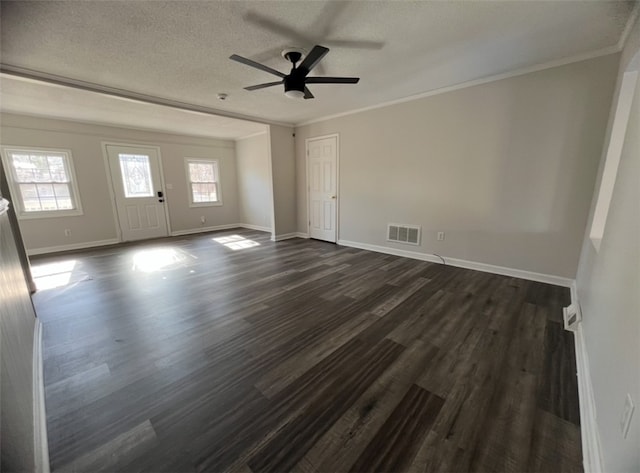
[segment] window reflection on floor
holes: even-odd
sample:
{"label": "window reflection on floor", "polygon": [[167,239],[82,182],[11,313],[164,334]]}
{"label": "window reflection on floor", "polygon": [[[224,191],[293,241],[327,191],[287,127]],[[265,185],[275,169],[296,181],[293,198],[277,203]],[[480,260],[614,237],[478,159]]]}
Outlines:
{"label": "window reflection on floor", "polygon": [[[139,250],[129,254],[131,258],[132,271],[146,273],[165,271],[181,268],[186,268],[190,274],[196,273],[196,263],[197,257],[179,248],[170,246],[159,247]],[[86,272],[88,268],[83,268],[74,258],[50,263],[33,264],[31,268],[34,281],[39,291],[67,286],[93,278]],[[237,235],[230,235],[212,239],[217,243],[235,251],[260,246],[259,242]]]}
{"label": "window reflection on floor", "polygon": [[187,266],[196,258],[178,249],[170,247],[164,247],[138,251],[133,256],[133,270],[147,273]]}
{"label": "window reflection on floor", "polygon": [[213,241],[223,245],[228,248],[232,250],[240,250],[249,248],[261,245],[258,242],[245,238],[239,235],[232,235],[223,237],[213,238]]}
{"label": "window reflection on floor", "polygon": [[65,286],[70,283],[74,268],[76,267],[76,260],[66,260],[52,263],[37,265],[32,265],[31,270],[32,274],[37,290],[45,290]]}

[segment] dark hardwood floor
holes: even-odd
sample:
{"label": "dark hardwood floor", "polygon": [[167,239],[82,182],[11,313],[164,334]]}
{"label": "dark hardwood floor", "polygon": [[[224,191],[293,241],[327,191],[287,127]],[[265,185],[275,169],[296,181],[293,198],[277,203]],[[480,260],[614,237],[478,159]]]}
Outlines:
{"label": "dark hardwood floor", "polygon": [[44,325],[45,381],[50,453],[53,471],[147,471],[334,472],[338,471],[513,472],[582,472],[578,401],[573,335],[562,330],[561,307],[570,303],[568,289],[533,282],[300,239],[272,243],[266,233],[235,230],[32,259],[42,289],[33,298]]}

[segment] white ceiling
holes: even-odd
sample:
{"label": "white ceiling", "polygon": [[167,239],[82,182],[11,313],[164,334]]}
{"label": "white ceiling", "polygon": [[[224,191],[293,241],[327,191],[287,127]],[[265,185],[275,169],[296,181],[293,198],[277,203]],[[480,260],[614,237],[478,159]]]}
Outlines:
{"label": "white ceiling", "polygon": [[[110,2],[77,1],[13,2],[1,0],[1,60],[2,64],[217,110],[223,113],[269,122],[297,124],[504,73],[558,61],[618,50],[635,2],[613,1],[305,1],[144,1]],[[91,92],[56,87],[2,76],[1,110],[172,131],[232,138],[251,134],[255,125],[214,117],[113,98]],[[278,51],[290,45],[310,49],[316,43],[331,48],[316,75],[361,76],[358,85],[311,85],[315,100],[292,100],[285,97],[280,86],[249,92],[242,87],[277,80],[274,76],[227,59],[234,52],[288,73],[288,66]],[[220,92],[230,95],[226,101],[216,99]]]}
{"label": "white ceiling", "polygon": [[225,139],[238,139],[266,131],[266,125],[255,122],[184,110],[119,98],[78,89],[18,78],[7,75],[0,77],[0,106],[3,111],[38,116],[50,117],[99,124],[114,125],[137,129]]}

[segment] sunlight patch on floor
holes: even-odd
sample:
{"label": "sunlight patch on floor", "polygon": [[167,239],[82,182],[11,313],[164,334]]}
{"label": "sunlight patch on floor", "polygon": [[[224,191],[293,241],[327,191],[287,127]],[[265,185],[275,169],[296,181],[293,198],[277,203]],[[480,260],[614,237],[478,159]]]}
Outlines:
{"label": "sunlight patch on floor", "polygon": [[147,273],[184,266],[189,263],[189,259],[187,255],[180,251],[170,247],[165,247],[146,250],[137,251],[133,256],[133,270]]}
{"label": "sunlight patch on floor", "polygon": [[259,246],[261,245],[258,242],[245,238],[239,235],[232,235],[223,237],[213,238],[213,241],[223,245],[228,248],[235,251],[249,248]]}
{"label": "sunlight patch on floor", "polygon": [[32,265],[31,270],[32,274],[37,290],[45,290],[65,286],[69,284],[73,271],[76,266],[76,260],[67,260],[53,263],[37,265]]}

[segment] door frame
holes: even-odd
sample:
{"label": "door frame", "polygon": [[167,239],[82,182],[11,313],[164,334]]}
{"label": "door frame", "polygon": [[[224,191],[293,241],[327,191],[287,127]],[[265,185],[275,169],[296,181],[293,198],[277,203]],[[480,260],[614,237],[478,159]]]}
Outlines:
{"label": "door frame", "polygon": [[335,138],[336,142],[336,164],[335,168],[336,188],[336,210],[335,214],[336,244],[339,244],[340,236],[339,230],[340,200],[341,196],[340,189],[340,148],[339,133],[330,134],[306,138],[305,141],[305,155],[306,177],[306,209],[307,213],[306,218],[307,238],[310,238],[310,201],[309,150],[309,143],[312,141],[320,140],[328,138]]}
{"label": "door frame", "polygon": [[116,146],[149,149],[154,150],[157,154],[161,182],[160,183],[163,190],[165,205],[163,205],[167,227],[168,236],[172,236],[168,207],[168,202],[166,194],[166,188],[162,163],[162,159],[159,146],[147,144],[119,142],[113,141],[101,141],[101,148],[103,156],[103,163],[105,168],[109,193],[117,239],[119,242],[123,242],[122,235],[117,208],[115,191],[113,185],[113,177],[111,172],[111,168],[109,164],[108,146]]}

